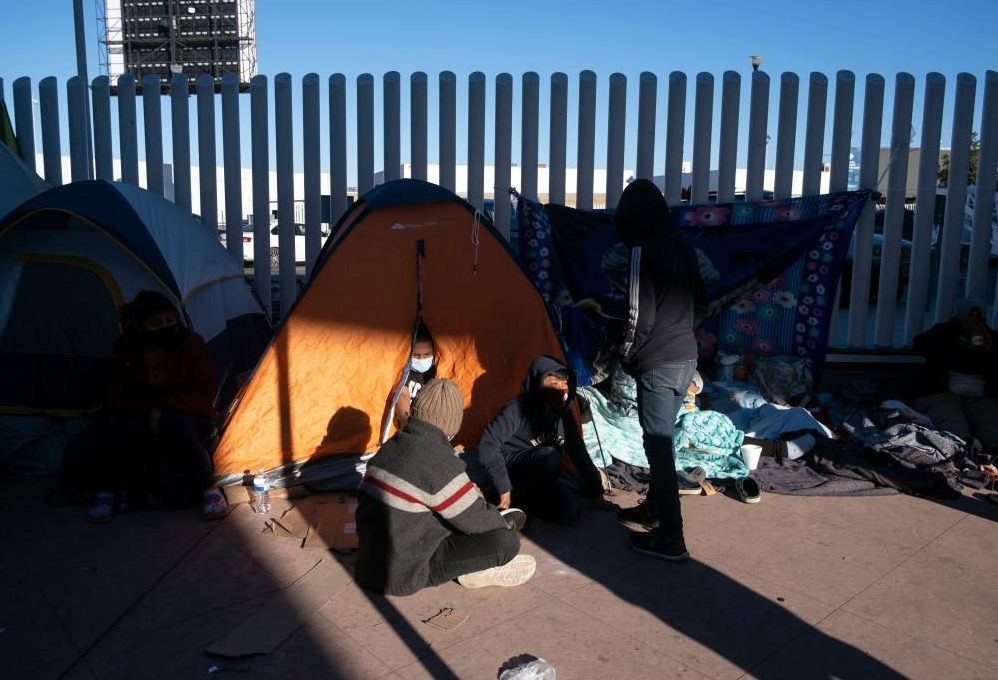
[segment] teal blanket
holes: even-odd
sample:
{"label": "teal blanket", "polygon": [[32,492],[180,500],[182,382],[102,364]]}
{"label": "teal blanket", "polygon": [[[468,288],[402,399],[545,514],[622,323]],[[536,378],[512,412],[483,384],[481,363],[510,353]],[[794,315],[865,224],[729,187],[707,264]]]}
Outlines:
{"label": "teal blanket", "polygon": [[[709,479],[734,479],[746,477],[749,472],[739,454],[744,436],[724,414],[711,411],[698,411],[691,413],[684,413],[678,418],[674,450],[677,469],[688,469],[699,466],[705,469]],[[648,463],[644,452],[642,430],[633,409],[615,408],[596,388],[580,388],[579,393],[590,401],[593,423],[584,425],[583,429],[586,446],[596,465],[604,469],[612,462],[611,457],[632,465],[648,468]]]}

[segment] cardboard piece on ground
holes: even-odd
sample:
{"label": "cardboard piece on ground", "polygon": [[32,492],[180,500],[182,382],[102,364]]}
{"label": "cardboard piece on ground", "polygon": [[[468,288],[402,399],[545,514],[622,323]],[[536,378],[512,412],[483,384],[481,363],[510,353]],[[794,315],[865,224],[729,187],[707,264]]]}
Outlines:
{"label": "cardboard piece on ground", "polygon": [[358,546],[358,539],[356,531],[356,518],[357,500],[351,494],[335,494],[321,500],[314,496],[315,504],[306,538],[302,547],[327,547],[340,552],[355,550]]}
{"label": "cardboard piece on ground", "polygon": [[426,619],[423,619],[422,622],[448,632],[453,631],[462,624],[469,618],[469,614],[461,610],[450,607],[443,607],[435,614]]}
{"label": "cardboard piece on ground", "polygon": [[238,658],[256,654],[267,654],[293,635],[302,625],[306,619],[320,609],[338,591],[349,581],[349,575],[327,562],[321,560],[298,580],[221,638],[205,648],[208,653],[229,658]]}
{"label": "cardboard piece on ground", "polygon": [[308,497],[310,495],[308,490],[303,484],[298,484],[286,487],[275,487],[270,489],[270,494],[271,498],[294,500]]}

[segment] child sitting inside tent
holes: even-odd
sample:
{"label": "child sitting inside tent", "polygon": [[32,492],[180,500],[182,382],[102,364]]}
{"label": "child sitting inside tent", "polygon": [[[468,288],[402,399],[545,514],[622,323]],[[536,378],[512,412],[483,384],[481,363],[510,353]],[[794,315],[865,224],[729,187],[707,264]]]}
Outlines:
{"label": "child sitting inside tent", "polygon": [[426,325],[421,320],[417,327],[413,342],[410,363],[410,367],[397,401],[394,414],[396,428],[400,430],[404,428],[410,416],[411,403],[423,385],[436,377],[436,368],[435,349],[432,335]]}
{"label": "child sitting inside tent", "polygon": [[361,586],[382,594],[405,595],[455,579],[465,587],[514,586],[528,581],[536,567],[533,556],[518,554],[520,545],[517,533],[526,518],[525,513],[511,508],[501,513],[487,504],[465,472],[464,464],[455,456],[449,441],[457,434],[463,418],[464,400],[454,382],[433,379],[424,385],[413,402],[408,424],[381,447],[367,464],[356,515],[359,544],[356,563],[356,579]]}
{"label": "child sitting inside tent", "polygon": [[544,519],[563,524],[573,523],[581,511],[580,496],[572,490],[572,476],[566,474],[566,466],[577,474],[575,481],[585,495],[597,495],[602,489],[599,474],[588,455],[573,413],[576,400],[574,380],[564,364],[548,355],[532,361],[521,394],[506,404],[484,433],[475,455],[477,462],[487,473],[498,499],[498,507],[508,507],[512,501]]}
{"label": "child sitting inside tent", "polygon": [[203,491],[204,512],[207,519],[223,516],[229,507],[219,488],[211,486],[212,465],[207,443],[213,427],[214,404],[217,388],[213,364],[203,339],[182,325],[177,308],[161,292],[143,291],[121,309],[122,331],[115,343],[104,407],[90,425],[69,444],[63,458],[63,476],[69,485],[97,495],[88,515],[90,522],[108,522],[118,510],[146,502],[151,494],[171,506],[181,507],[192,504]]}

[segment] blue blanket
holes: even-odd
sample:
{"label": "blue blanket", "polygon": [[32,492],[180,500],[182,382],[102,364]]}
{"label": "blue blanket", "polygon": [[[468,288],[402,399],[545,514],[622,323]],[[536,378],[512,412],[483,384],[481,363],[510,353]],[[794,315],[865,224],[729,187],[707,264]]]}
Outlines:
{"label": "blue blanket", "polygon": [[[709,479],[735,479],[747,476],[749,471],[738,453],[744,436],[722,413],[708,411],[681,414],[677,423],[674,454],[676,467],[680,471],[702,466]],[[644,451],[642,430],[635,413],[628,413],[617,404],[609,401],[596,389],[587,387],[580,390],[581,394],[589,400],[592,410],[593,422],[583,426],[584,441],[592,459],[598,467],[605,468],[615,459],[639,467],[648,468],[648,462]]]}

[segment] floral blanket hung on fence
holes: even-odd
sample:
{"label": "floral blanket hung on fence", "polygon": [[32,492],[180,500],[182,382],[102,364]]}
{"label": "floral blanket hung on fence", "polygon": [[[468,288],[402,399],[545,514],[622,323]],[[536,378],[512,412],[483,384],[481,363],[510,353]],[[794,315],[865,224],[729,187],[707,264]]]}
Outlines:
{"label": "floral blanket hung on fence", "polygon": [[[778,201],[750,201],[711,205],[680,205],[671,208],[674,224],[695,245],[712,315],[696,332],[702,358],[711,359],[719,351],[740,355],[751,363],[756,356],[799,356],[806,360],[816,376],[824,361],[836,291],[856,221],[872,192],[843,192]],[[551,310],[581,384],[595,383],[607,375],[599,368],[613,320],[575,303],[592,298],[604,309],[627,309],[628,251],[618,240],[609,211],[583,211],[553,204],[545,205],[519,197],[517,202],[518,250],[522,265]]]}

